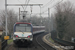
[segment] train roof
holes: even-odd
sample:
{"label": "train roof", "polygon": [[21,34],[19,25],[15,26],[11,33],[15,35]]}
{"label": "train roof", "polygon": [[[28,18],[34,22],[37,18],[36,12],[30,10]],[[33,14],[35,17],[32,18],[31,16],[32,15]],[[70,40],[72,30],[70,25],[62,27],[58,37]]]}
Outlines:
{"label": "train roof", "polygon": [[16,24],[30,24],[32,23],[22,22],[16,22]]}
{"label": "train roof", "polygon": [[45,26],[33,26],[33,28],[45,28]]}

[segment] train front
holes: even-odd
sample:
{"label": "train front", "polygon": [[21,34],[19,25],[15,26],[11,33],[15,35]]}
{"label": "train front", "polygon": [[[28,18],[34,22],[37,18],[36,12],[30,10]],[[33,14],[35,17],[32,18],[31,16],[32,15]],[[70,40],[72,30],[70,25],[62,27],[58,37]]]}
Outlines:
{"label": "train front", "polygon": [[29,23],[19,22],[15,24],[14,27],[13,42],[18,45],[19,44],[23,45],[21,44],[25,44],[30,43],[28,44],[32,43],[33,39],[32,28],[32,27],[31,23]]}

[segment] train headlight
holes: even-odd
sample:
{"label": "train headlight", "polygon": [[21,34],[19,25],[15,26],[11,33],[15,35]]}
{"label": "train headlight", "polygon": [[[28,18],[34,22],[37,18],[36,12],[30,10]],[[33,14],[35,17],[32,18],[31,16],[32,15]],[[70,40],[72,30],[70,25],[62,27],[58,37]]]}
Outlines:
{"label": "train headlight", "polygon": [[18,35],[14,35],[14,37],[20,37]]}
{"label": "train headlight", "polygon": [[27,37],[30,38],[30,36]]}
{"label": "train headlight", "polygon": [[28,38],[32,38],[34,36],[30,35],[29,34]]}
{"label": "train headlight", "polygon": [[16,37],[18,37],[17,34]]}

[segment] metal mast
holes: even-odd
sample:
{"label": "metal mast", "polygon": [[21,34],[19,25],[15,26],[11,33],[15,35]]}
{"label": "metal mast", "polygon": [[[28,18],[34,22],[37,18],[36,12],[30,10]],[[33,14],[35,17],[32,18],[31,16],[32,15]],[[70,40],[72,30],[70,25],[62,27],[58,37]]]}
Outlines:
{"label": "metal mast", "polygon": [[6,37],[7,35],[7,0],[5,0],[5,11],[6,23]]}

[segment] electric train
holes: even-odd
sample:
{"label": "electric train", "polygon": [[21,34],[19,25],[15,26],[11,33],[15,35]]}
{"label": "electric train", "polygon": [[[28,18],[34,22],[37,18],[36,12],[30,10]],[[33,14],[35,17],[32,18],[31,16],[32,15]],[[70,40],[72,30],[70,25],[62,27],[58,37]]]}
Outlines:
{"label": "electric train", "polygon": [[33,41],[33,35],[35,34],[39,34],[41,32],[45,32],[45,26],[34,26],[30,23],[22,22],[18,22],[14,24],[14,28],[13,37],[13,42],[16,44],[23,44],[21,43],[27,44],[27,43],[31,44]]}

